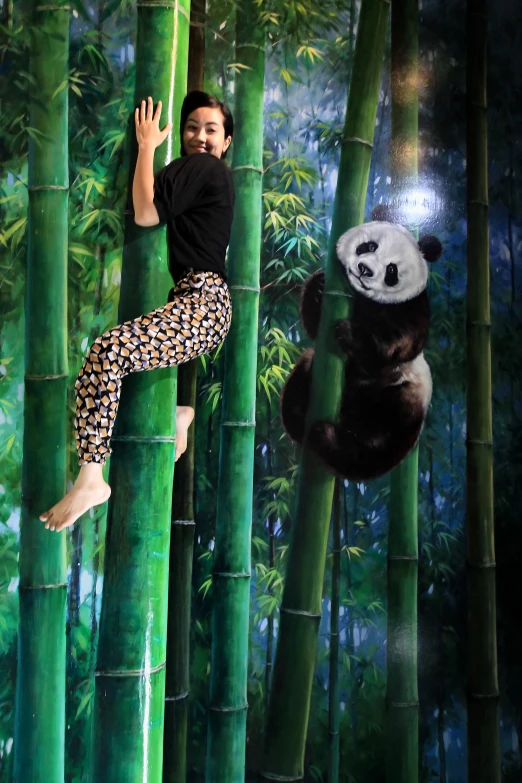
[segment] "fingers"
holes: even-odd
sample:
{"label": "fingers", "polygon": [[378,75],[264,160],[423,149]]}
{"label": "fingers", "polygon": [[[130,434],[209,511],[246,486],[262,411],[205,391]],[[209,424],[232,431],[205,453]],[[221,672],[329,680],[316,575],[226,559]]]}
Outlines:
{"label": "fingers", "polygon": [[151,96],[149,96],[146,104],[145,99],[141,101],[140,107],[135,109],[135,117],[136,123],[155,120],[161,118],[162,102],[159,100],[153,117],[153,101]]}
{"label": "fingers", "polygon": [[147,100],[147,106],[145,100],[141,101],[140,107],[135,110],[135,115],[137,119],[139,118],[139,123],[144,123],[146,119],[150,120],[152,117],[152,98],[149,96]]}

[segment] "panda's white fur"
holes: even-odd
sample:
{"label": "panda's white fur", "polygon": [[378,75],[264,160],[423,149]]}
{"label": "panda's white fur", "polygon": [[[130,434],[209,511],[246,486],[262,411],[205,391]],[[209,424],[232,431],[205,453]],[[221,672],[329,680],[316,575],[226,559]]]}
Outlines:
{"label": "panda's white fur", "polygon": [[[354,292],[350,317],[334,324],[335,339],[345,358],[343,391],[337,421],[314,421],[306,435],[309,447],[319,455],[329,469],[338,475],[353,481],[365,481],[386,473],[402,461],[416,444],[422,430],[432,393],[431,373],[423,354],[429,330],[429,303],[427,295],[428,265],[439,257],[442,247],[436,237],[423,237],[418,244],[413,235],[400,225],[374,220],[343,233],[336,245],[339,261]],[[304,443],[305,423],[310,396],[314,350],[310,348],[303,353],[286,382],[281,397],[281,419],[286,432],[295,442]],[[318,270],[304,283],[299,314],[307,335],[312,339],[317,338],[325,280],[324,271]]]}
{"label": "panda's white fur", "polygon": [[[398,303],[412,299],[425,289],[428,277],[428,265],[422,254],[414,237],[402,226],[386,222],[374,221],[353,228],[344,233],[339,239],[336,246],[339,259],[346,271],[350,283],[355,290],[365,297],[384,304]],[[397,267],[398,283],[392,286],[385,284],[386,271],[391,263]],[[358,255],[357,248],[368,242],[374,242],[379,246],[375,252],[368,252]],[[373,276],[362,276],[358,264],[363,264],[371,270]]]}

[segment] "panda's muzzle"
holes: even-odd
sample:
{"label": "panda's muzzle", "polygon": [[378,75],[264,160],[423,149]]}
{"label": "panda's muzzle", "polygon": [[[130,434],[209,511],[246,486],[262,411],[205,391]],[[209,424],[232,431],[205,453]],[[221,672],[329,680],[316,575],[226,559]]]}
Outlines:
{"label": "panda's muzzle", "polygon": [[361,276],[366,277],[373,277],[374,275],[373,271],[366,265],[364,263],[360,262],[357,266]]}

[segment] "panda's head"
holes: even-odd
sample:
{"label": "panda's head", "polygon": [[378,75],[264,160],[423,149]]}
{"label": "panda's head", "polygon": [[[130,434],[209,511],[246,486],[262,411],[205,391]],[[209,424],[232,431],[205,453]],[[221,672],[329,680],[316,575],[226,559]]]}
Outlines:
{"label": "panda's head", "polygon": [[337,242],[337,254],[346,272],[349,281],[354,290],[367,298],[386,304],[400,303],[414,298],[425,289],[428,277],[427,261],[432,262],[438,259],[442,251],[441,243],[434,237],[423,237],[418,243],[412,234],[401,226],[387,222],[375,221],[355,227],[344,233]]}

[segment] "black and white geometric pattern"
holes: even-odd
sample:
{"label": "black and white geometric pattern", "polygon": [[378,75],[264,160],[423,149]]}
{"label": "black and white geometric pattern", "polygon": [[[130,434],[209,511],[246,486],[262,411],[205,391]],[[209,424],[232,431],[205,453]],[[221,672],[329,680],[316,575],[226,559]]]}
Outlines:
{"label": "black and white geometric pattern", "polygon": [[112,452],[110,442],[119,402],[122,378],[131,373],[179,365],[216,349],[225,338],[230,328],[232,310],[229,289],[222,277],[214,272],[190,270],[173,288],[173,300],[161,308],[115,327],[95,340],[85,358],[75,384],[76,398],[75,437],[80,466],[93,462],[104,464]]}

